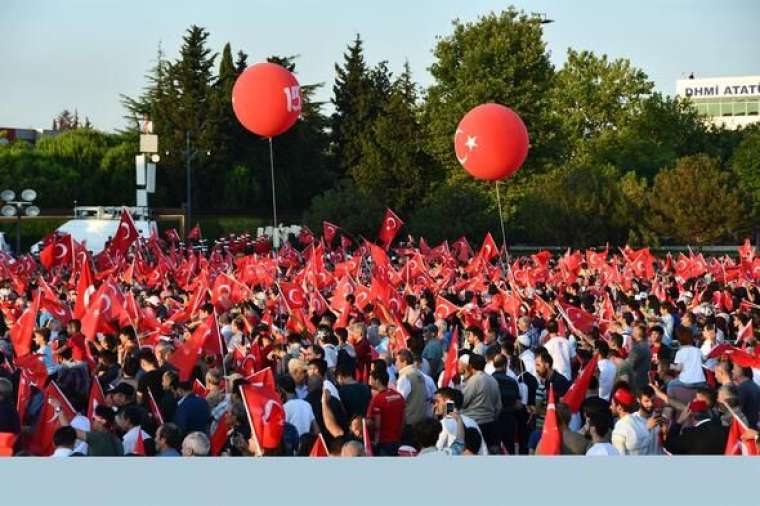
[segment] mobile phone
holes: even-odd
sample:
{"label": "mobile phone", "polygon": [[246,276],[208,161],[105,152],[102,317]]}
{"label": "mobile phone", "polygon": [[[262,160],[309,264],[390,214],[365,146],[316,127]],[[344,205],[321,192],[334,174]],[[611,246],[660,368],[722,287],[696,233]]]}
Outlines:
{"label": "mobile phone", "polygon": [[446,401],[446,413],[447,415],[453,413],[455,410],[455,405],[453,401]]}

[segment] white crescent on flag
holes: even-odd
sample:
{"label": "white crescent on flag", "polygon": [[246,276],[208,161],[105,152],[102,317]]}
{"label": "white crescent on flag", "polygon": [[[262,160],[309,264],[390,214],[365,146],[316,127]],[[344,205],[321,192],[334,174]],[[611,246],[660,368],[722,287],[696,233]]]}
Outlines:
{"label": "white crescent on flag", "polygon": [[59,247],[60,249],[61,247],[61,252],[60,254],[56,254],[55,257],[57,259],[63,258],[67,255],[68,251],[68,249],[64,244],[60,243],[57,243],[55,247],[55,251],[57,252]]}

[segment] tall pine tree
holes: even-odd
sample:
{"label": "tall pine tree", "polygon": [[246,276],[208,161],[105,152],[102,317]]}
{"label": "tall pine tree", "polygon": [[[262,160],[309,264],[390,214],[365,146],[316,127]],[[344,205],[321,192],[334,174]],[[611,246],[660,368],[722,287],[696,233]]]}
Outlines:
{"label": "tall pine tree", "polygon": [[423,198],[427,189],[441,175],[435,173],[432,161],[423,149],[424,140],[420,134],[421,126],[418,119],[416,86],[412,79],[408,63],[406,63],[403,72],[390,86],[389,96],[382,109],[372,123],[368,135],[364,135],[360,160],[352,169],[352,174],[359,189],[366,194],[399,212],[406,214]]}

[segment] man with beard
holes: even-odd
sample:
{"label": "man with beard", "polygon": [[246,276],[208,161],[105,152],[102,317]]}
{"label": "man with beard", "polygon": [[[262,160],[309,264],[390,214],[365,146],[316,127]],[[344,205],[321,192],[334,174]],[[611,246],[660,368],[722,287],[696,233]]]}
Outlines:
{"label": "man with beard", "polygon": [[641,418],[645,422],[650,435],[650,441],[648,455],[659,455],[663,453],[661,444],[662,438],[661,430],[665,421],[658,412],[656,413],[655,403],[656,395],[652,387],[647,385],[638,392],[638,396],[639,410],[631,416]]}

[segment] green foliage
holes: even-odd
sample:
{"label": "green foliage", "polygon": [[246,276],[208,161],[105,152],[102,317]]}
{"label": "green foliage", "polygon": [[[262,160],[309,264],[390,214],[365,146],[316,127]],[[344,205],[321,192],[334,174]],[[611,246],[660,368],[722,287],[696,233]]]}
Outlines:
{"label": "green foliage", "polygon": [[647,215],[650,227],[662,237],[683,243],[702,245],[722,240],[739,241],[749,229],[748,212],[748,200],[743,190],[737,188],[730,172],[722,170],[716,160],[705,155],[697,155],[679,159],[674,168],[661,171],[656,177],[652,191],[649,195],[649,205],[650,211]]}
{"label": "green foliage", "polygon": [[[412,215],[407,227],[410,233],[421,236],[432,242],[438,242],[446,239],[453,240],[464,234],[472,241],[479,242],[489,230],[497,241],[501,243],[501,238],[498,213],[486,186],[479,184],[468,178],[452,178],[436,185],[423,203]],[[508,229],[506,234],[511,237]],[[494,191],[492,185],[489,190]]]}
{"label": "green foliage", "polygon": [[339,225],[344,231],[354,235],[362,235],[371,240],[375,238],[384,214],[385,209],[375,197],[361,193],[351,180],[342,180],[337,187],[315,197],[308,211],[304,214],[303,221],[312,231],[322,231],[322,221],[329,221]]}
{"label": "green foliage", "polygon": [[423,141],[419,134],[422,128],[417,116],[416,107],[417,93],[407,65],[399,78],[393,83],[390,96],[383,109],[372,123],[368,133],[363,139],[360,161],[352,169],[353,177],[361,191],[401,214],[411,211],[415,205],[423,199],[429,186],[441,176],[435,172],[436,166],[424,150]]}
{"label": "green foliage", "polygon": [[568,49],[567,60],[563,67],[556,75],[556,85],[553,89],[555,96],[555,109],[562,112],[564,128],[569,140],[574,144],[593,137],[604,131],[617,127],[625,117],[637,111],[643,98],[652,92],[654,85],[642,70],[634,68],[628,60],[620,59],[609,61],[606,55],[598,56],[589,51],[579,51]]}
{"label": "green foliage", "polygon": [[760,216],[760,128],[756,127],[746,129],[744,138],[734,151],[729,164],[733,170],[737,177],[739,187],[748,193],[752,196],[754,216]]}
{"label": "green foliage", "polygon": [[632,174],[622,178],[617,168],[609,165],[595,165],[583,160],[577,160],[572,163],[557,168],[546,174],[536,176],[529,184],[529,188],[520,203],[516,219],[520,235],[528,241],[540,244],[555,244],[576,246],[599,245],[609,242],[621,244],[629,240],[628,230],[636,228],[636,222],[632,220],[640,209],[645,187],[643,182],[639,181]]}
{"label": "green foliage", "polygon": [[[23,218],[21,226],[21,243],[22,251],[28,251],[30,247],[55,230],[68,220],[35,217],[37,218]],[[4,220],[0,221],[0,232],[5,233],[5,239],[15,253],[16,239],[16,219]]]}

